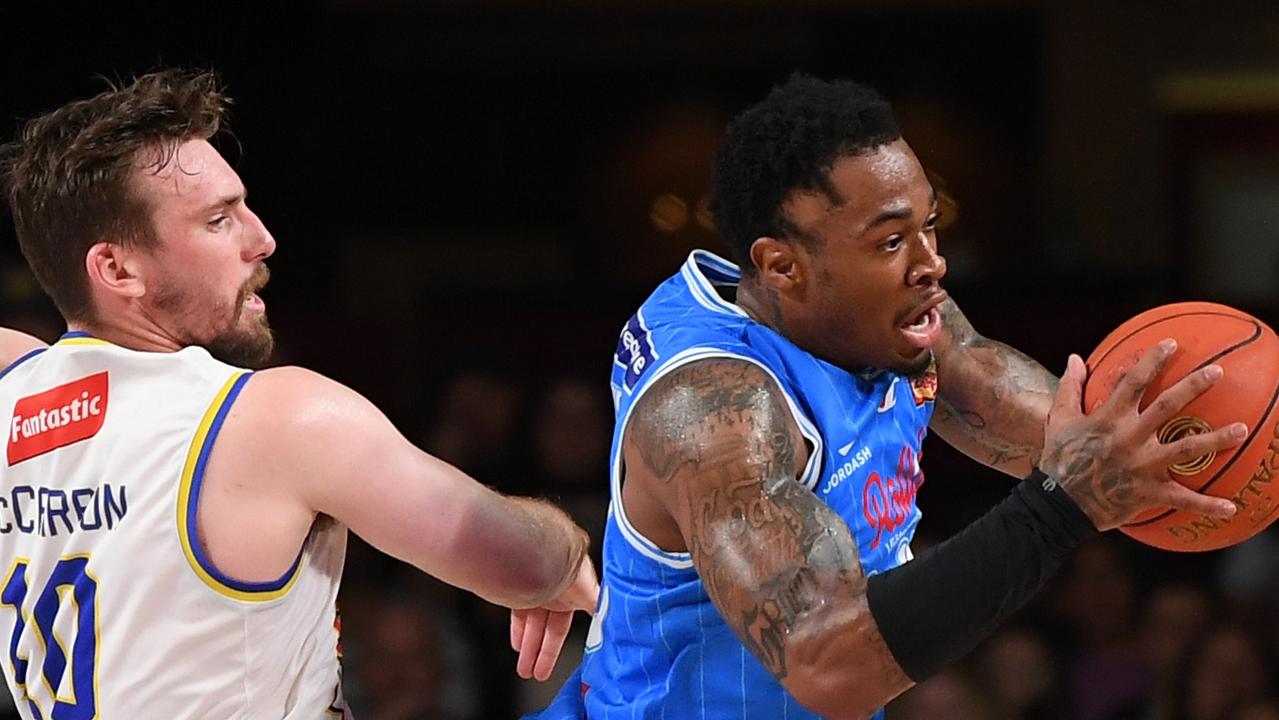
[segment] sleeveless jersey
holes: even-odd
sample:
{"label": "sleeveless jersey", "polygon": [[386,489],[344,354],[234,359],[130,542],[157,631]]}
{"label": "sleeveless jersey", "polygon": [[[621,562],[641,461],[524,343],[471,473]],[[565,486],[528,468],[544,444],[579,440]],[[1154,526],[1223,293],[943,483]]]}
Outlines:
{"label": "sleeveless jersey", "polygon": [[136,352],[71,332],[53,346],[32,352],[0,372],[0,411],[8,437],[0,475],[0,663],[23,720],[237,719],[242,720],[342,718],[334,606],[345,552],[346,529],[328,519],[317,520],[291,570],[275,582],[249,583],[226,577],[209,562],[197,535],[196,518],[206,462],[227,413],[252,373],[214,360],[203,348],[191,347],[175,353]]}
{"label": "sleeveless jersey", "polygon": [[717,286],[735,286],[740,278],[738,267],[705,251],[694,251],[678,273],[659,286],[624,327],[614,360],[611,382],[616,413],[611,462],[611,501],[604,539],[602,589],[581,668],[541,717],[545,720],[590,719],[746,720],[797,720],[817,717],[792,698],[737,638],[713,606],[688,553],[665,552],[629,523],[622,502],[622,441],[633,407],[658,378],[687,363],[710,358],[734,358],[760,366],[777,382],[812,452],[800,481],[847,521],[867,575],[890,569],[912,559],[909,543],[920,516],[914,500],[923,477],[917,460],[932,410],[937,377],[931,369],[916,379],[892,372],[850,373],[804,351],[773,330],[750,319],[741,308],[721,298]]}

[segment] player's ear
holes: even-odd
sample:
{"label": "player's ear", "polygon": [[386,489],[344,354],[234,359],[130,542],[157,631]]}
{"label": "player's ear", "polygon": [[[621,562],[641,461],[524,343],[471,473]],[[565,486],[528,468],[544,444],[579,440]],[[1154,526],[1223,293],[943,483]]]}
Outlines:
{"label": "player's ear", "polygon": [[794,244],[785,240],[769,236],[761,236],[753,242],[750,249],[750,257],[755,267],[758,281],[761,286],[782,292],[791,291],[803,283],[804,279],[803,264]]}
{"label": "player's ear", "polygon": [[85,258],[85,266],[91,287],[116,296],[131,298],[141,297],[146,291],[145,284],[141,276],[141,264],[135,253],[122,244],[107,242],[99,242],[90,247]]}

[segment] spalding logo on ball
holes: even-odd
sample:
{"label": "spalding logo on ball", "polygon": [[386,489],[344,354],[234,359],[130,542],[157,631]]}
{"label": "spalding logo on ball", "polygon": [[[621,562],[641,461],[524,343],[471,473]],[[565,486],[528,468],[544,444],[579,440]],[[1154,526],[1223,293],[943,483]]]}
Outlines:
{"label": "spalding logo on ball", "polygon": [[1135,316],[1110,333],[1087,359],[1089,374],[1084,393],[1084,410],[1089,413],[1099,406],[1144,353],[1164,338],[1176,338],[1179,347],[1146,392],[1139,406],[1143,409],[1163,391],[1194,370],[1215,363],[1224,369],[1224,377],[1213,387],[1189,404],[1157,433],[1164,443],[1238,422],[1246,423],[1250,433],[1240,446],[1173,465],[1169,469],[1170,477],[1195,491],[1232,500],[1238,509],[1234,517],[1224,520],[1172,509],[1148,512],[1119,530],[1141,542],[1162,549],[1178,551],[1205,551],[1226,547],[1252,537],[1279,518],[1279,375],[1279,339],[1271,328],[1249,314],[1227,306],[1202,301],[1161,306]]}

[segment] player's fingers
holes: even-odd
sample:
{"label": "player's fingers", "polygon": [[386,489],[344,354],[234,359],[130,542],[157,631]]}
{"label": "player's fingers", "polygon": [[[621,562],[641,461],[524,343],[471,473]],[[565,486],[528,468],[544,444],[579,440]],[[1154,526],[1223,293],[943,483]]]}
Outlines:
{"label": "player's fingers", "polygon": [[517,673],[521,678],[528,679],[532,676],[534,666],[541,648],[548,612],[544,609],[536,608],[527,611],[524,632],[517,662]]}
{"label": "player's fingers", "polygon": [[1187,405],[1217,383],[1224,373],[1221,366],[1213,364],[1188,374],[1171,387],[1162,392],[1141,414],[1139,432],[1143,435],[1152,434],[1174,417]]}
{"label": "player's fingers", "polygon": [[1086,368],[1081,358],[1075,354],[1071,354],[1068,359],[1067,367],[1059,383],[1049,416],[1052,422],[1057,422],[1078,416],[1082,413],[1082,391],[1084,379],[1086,375]]}
{"label": "player's fingers", "polygon": [[1236,513],[1236,506],[1231,500],[1199,494],[1173,481],[1167,481],[1166,486],[1166,504],[1172,508],[1221,519],[1228,519]]}
{"label": "player's fingers", "polygon": [[518,652],[521,647],[523,639],[525,623],[524,610],[511,610],[510,640],[512,649]]}
{"label": "player's fingers", "polygon": [[1243,423],[1234,423],[1210,432],[1190,435],[1170,443],[1160,446],[1156,462],[1163,466],[1190,462],[1211,453],[1223,451],[1239,445],[1247,436],[1247,426]]}
{"label": "player's fingers", "polygon": [[1111,410],[1119,410],[1125,413],[1135,411],[1149,386],[1159,374],[1176,349],[1176,340],[1170,338],[1163,340],[1147,351],[1135,365],[1127,371],[1102,406]]}
{"label": "player's fingers", "polygon": [[550,677],[569,631],[573,614],[572,610],[565,612],[553,612],[549,613],[540,651],[536,663],[533,675],[539,681],[545,681]]}

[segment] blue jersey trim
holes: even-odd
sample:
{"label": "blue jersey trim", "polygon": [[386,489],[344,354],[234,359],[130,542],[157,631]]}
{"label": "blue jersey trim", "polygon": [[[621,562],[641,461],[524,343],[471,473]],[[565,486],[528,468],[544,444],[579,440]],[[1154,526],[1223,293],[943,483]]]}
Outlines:
{"label": "blue jersey trim", "polygon": [[34,349],[21,356],[0,371],[0,379],[2,379],[13,370],[20,365],[30,359],[46,351],[48,347],[44,347]]}
{"label": "blue jersey trim", "polygon": [[203,570],[219,583],[234,590],[247,593],[268,593],[282,590],[294,579],[304,551],[300,549],[297,557],[288,571],[279,580],[264,582],[245,582],[228,577],[219,571],[209,559],[198,539],[197,528],[197,517],[203,477],[212,448],[227,414],[244,386],[252,376],[252,372],[245,372],[235,380],[221,403],[202,443],[190,483],[190,498],[187,504],[185,518],[187,534],[190,539],[190,550]]}
{"label": "blue jersey trim", "polygon": [[[740,280],[740,273],[736,266],[723,260],[704,250],[694,250],[679,271],[685,279],[692,297],[702,306],[717,313],[748,317],[750,316],[740,307],[723,299],[715,289],[715,285],[734,285]],[[714,282],[705,274],[710,271],[718,282]]]}
{"label": "blue jersey trim", "polygon": [[708,251],[702,250],[695,250],[690,254],[690,258],[713,285],[735,285],[740,282],[741,274],[739,266]]}

